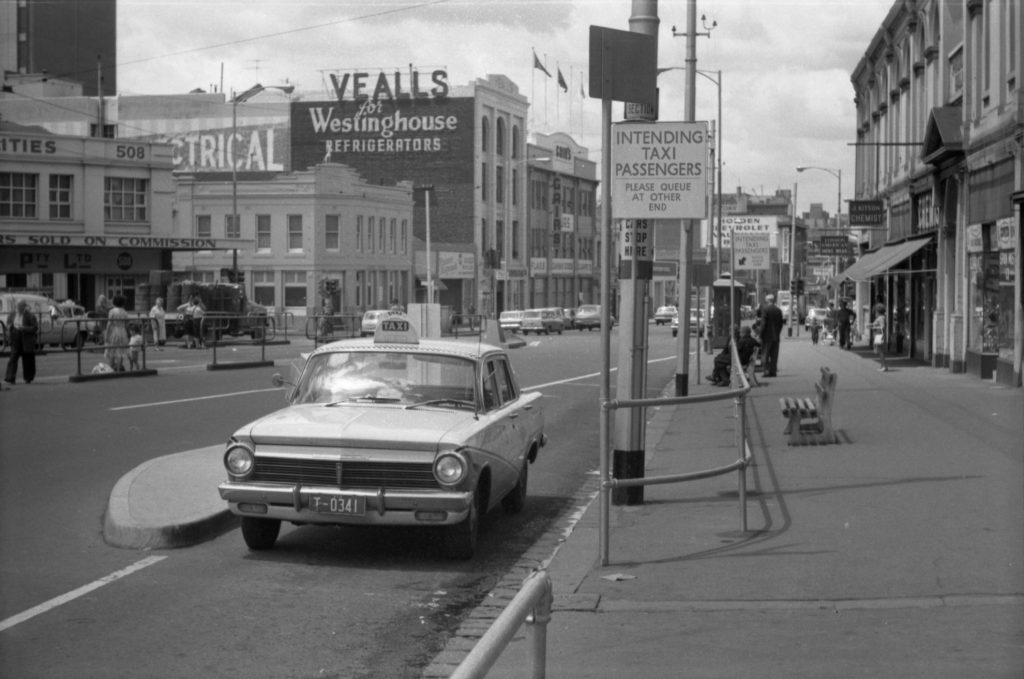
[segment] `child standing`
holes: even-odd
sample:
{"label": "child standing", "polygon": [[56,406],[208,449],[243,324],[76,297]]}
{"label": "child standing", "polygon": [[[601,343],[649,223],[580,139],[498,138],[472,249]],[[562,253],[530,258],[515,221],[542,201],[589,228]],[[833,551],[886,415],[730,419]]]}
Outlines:
{"label": "child standing", "polygon": [[131,371],[137,371],[140,367],[139,360],[144,341],[138,324],[132,324],[129,329],[130,336],[128,348],[129,348],[129,362]]}

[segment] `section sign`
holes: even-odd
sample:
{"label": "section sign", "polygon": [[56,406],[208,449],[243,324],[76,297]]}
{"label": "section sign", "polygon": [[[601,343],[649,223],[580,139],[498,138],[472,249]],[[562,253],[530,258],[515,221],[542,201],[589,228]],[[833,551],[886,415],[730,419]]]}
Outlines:
{"label": "section sign", "polygon": [[664,218],[669,219],[699,219],[707,216],[707,194],[708,122],[667,122],[651,123],[623,122],[612,125],[611,171],[612,179],[612,217],[618,219]]}

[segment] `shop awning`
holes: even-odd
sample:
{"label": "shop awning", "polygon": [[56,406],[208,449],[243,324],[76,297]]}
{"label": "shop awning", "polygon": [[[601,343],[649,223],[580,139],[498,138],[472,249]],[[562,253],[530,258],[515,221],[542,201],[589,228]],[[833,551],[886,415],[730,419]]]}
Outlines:
{"label": "shop awning", "polygon": [[833,279],[830,284],[836,286],[848,280],[859,281],[864,281],[888,271],[912,255],[920,249],[932,242],[932,236],[925,238],[884,246],[875,251],[865,254],[853,264]]}

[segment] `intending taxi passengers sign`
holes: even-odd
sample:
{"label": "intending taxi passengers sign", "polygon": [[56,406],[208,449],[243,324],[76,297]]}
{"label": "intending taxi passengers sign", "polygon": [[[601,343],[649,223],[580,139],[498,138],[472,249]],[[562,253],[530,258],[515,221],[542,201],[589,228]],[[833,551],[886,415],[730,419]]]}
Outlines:
{"label": "intending taxi passengers sign", "polygon": [[612,216],[619,219],[644,218],[697,219],[706,217],[706,170],[708,147],[708,122],[670,122],[648,123],[625,122],[613,125],[611,155],[612,169]]}

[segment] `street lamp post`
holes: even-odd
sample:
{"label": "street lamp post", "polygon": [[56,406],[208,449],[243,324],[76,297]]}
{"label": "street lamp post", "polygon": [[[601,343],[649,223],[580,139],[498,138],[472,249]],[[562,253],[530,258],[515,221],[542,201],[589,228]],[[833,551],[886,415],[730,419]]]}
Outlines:
{"label": "street lamp post", "polygon": [[[841,217],[842,209],[842,175],[841,168],[832,170],[828,168],[816,166],[799,166],[795,169],[800,172],[807,170],[817,170],[825,172],[832,175],[837,178],[838,189],[837,194],[836,229],[837,233],[842,233],[842,221]],[[835,255],[833,265],[833,276],[838,275],[839,256]],[[836,306],[838,306],[838,289],[833,290]]]}
{"label": "street lamp post", "polygon": [[[238,213],[237,166],[237,156],[235,152],[235,144],[237,140],[237,106],[263,91],[267,89],[277,89],[287,94],[291,94],[294,90],[294,86],[290,85],[276,86],[264,86],[257,84],[247,90],[233,97],[231,101],[232,107],[232,133],[229,141],[230,147],[229,155],[230,159],[232,176],[232,206],[231,221],[234,232],[240,233],[240,222]],[[232,274],[236,282],[238,278],[238,264],[237,257],[238,251],[235,247],[232,252]]]}

